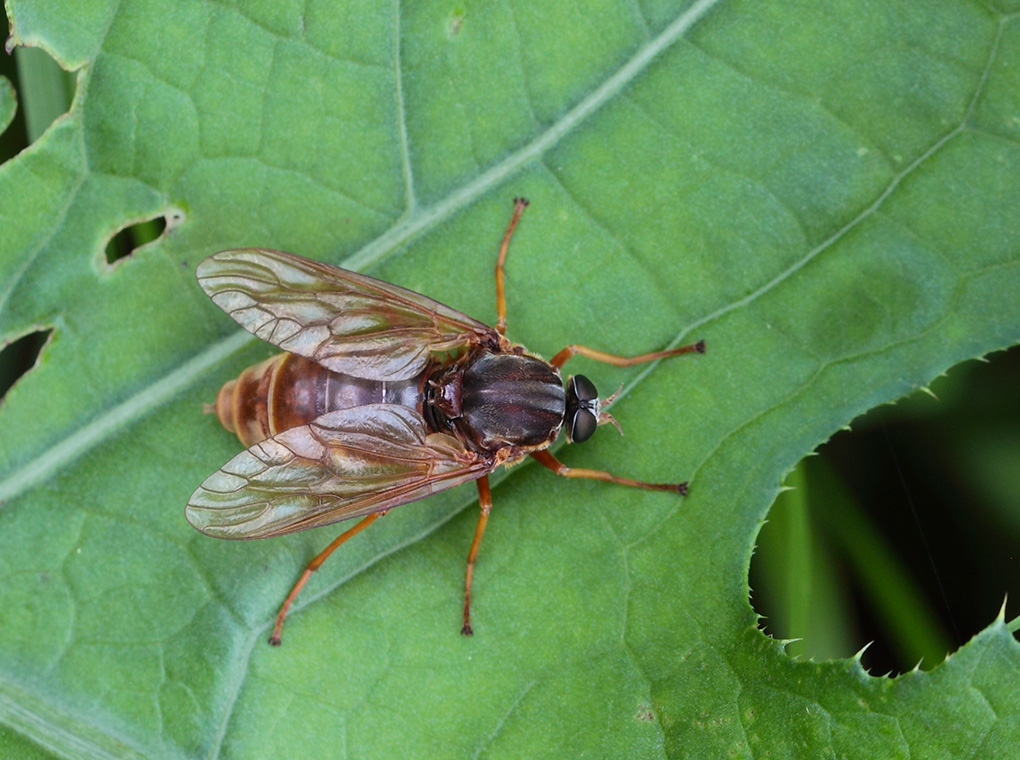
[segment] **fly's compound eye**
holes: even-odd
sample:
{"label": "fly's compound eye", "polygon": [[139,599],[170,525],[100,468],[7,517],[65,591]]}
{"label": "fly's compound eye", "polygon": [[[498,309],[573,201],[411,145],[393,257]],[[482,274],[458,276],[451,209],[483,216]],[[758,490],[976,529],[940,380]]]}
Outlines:
{"label": "fly's compound eye", "polygon": [[593,412],[586,408],[580,408],[575,412],[571,421],[568,436],[571,442],[577,443],[586,441],[593,435],[598,425],[598,418]]}
{"label": "fly's compound eye", "polygon": [[586,377],[582,375],[574,375],[570,380],[568,394],[579,402],[590,402],[597,401],[598,397],[598,393],[593,383]]}
{"label": "fly's compound eye", "polygon": [[586,441],[593,435],[598,425],[600,409],[600,404],[597,391],[593,383],[587,378],[582,375],[575,375],[569,379],[566,396],[566,407],[567,437],[572,442],[577,443]]}

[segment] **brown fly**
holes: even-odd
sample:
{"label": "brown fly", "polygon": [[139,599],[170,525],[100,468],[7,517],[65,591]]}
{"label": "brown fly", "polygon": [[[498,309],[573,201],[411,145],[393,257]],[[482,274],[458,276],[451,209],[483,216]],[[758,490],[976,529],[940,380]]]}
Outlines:
{"label": "brown fly", "polygon": [[462,634],[471,635],[470,608],[473,569],[492,504],[488,473],[529,456],[559,475],[608,481],[638,488],[686,493],[687,483],[664,484],[639,482],[602,471],[567,467],[547,451],[562,430],[573,443],[588,440],[599,425],[614,421],[590,380],[579,374],[562,381],[560,369],[575,354],[622,367],[705,349],[704,342],[627,358],[572,344],[547,361],[507,340],[504,265],[510,239],[528,201],[516,198],[514,212],[502,242],[496,266],[497,319],[495,328],[420,294],[357,273],[274,250],[252,248],[222,251],[198,265],[197,280],[213,301],[248,331],[286,351],[246,370],[220,390],[214,408],[222,424],[248,447],[207,479],[193,494],[185,511],[190,524],[207,535],[229,539],[265,538],[362,518],[312,560],[282,604],[269,642],[278,646],[287,610],[310,576],[336,548],[391,509],[469,481],[477,482],[481,512],[467,561]]}

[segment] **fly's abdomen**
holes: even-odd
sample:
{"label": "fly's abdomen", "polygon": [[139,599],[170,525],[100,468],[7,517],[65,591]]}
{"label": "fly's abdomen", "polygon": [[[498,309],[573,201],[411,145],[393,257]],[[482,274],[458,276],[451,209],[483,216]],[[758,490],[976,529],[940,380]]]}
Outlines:
{"label": "fly's abdomen", "polygon": [[243,371],[238,378],[225,384],[216,396],[215,411],[220,421],[227,430],[236,434],[244,446],[248,447],[277,433],[309,423],[318,417],[332,411],[379,403],[395,403],[420,411],[420,378],[394,382],[364,379],[333,372],[311,360],[294,354],[284,353],[272,357]]}

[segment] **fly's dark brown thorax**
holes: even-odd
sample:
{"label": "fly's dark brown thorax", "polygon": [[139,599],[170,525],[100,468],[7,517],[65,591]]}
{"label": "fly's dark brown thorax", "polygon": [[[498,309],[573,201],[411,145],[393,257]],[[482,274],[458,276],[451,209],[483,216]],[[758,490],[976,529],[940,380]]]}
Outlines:
{"label": "fly's dark brown thorax", "polygon": [[225,384],[217,395],[215,410],[220,421],[226,429],[237,434],[242,443],[247,447],[278,433],[308,423],[328,412],[370,404],[396,403],[421,412],[423,377],[394,382],[364,379],[330,371],[312,360],[283,352],[243,371],[238,378]]}
{"label": "fly's dark brown thorax", "polygon": [[470,356],[463,362],[435,373],[430,379],[424,411],[429,426],[437,430],[455,430],[470,447],[481,452],[493,452],[507,445],[525,448],[541,448],[555,440],[563,423],[566,405],[565,392],[559,371],[544,360],[523,354],[483,351]]}

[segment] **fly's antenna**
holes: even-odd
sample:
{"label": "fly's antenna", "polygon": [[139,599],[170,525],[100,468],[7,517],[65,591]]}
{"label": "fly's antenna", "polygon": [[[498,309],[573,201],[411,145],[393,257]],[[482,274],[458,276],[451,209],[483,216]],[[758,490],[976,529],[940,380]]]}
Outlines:
{"label": "fly's antenna", "polygon": [[602,425],[608,423],[612,424],[622,437],[623,433],[622,428],[616,419],[609,412],[602,411],[602,407],[611,405],[617,398],[623,390],[623,384],[621,383],[617,390],[611,395],[605,399],[599,402],[600,409],[598,417],[598,425]]}

